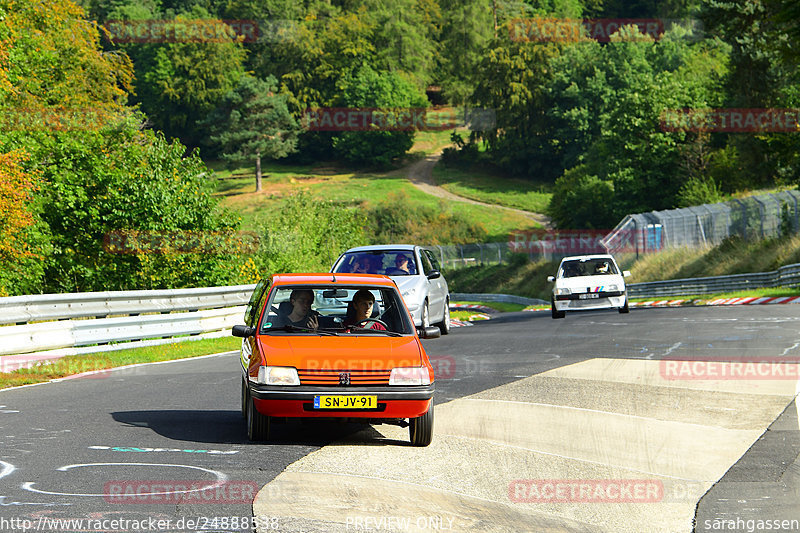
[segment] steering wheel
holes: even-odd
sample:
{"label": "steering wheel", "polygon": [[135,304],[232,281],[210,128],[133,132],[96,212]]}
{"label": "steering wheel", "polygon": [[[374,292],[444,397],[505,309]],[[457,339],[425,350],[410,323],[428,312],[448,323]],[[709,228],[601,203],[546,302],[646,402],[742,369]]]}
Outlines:
{"label": "steering wheel", "polygon": [[364,327],[360,325],[363,324],[367,324],[372,322],[377,323],[385,327],[388,332],[389,328],[387,324],[381,320],[377,318],[366,318],[353,325],[356,327]]}

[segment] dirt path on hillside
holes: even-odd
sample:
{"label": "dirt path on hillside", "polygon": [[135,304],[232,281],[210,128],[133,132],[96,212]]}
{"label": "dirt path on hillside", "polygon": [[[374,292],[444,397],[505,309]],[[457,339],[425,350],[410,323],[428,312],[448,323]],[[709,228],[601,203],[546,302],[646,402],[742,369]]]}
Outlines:
{"label": "dirt path on hillside", "polygon": [[446,200],[462,202],[490,207],[498,208],[520,214],[540,224],[545,227],[550,227],[550,219],[545,215],[509,207],[477,201],[464,197],[456,195],[435,184],[432,174],[433,169],[441,157],[441,151],[440,151],[410,165],[407,170],[407,178],[418,189],[426,193]]}

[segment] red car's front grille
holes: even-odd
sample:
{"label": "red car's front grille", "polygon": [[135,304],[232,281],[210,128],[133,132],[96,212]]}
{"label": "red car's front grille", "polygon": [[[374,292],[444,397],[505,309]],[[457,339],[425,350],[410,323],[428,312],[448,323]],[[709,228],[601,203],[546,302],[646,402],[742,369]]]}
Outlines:
{"label": "red car's front grille", "polygon": [[[298,369],[299,377],[302,385],[330,385],[334,386],[349,385],[353,386],[364,385],[389,385],[390,370],[378,370],[374,371],[366,370],[312,370]],[[342,375],[347,373],[347,377]]]}

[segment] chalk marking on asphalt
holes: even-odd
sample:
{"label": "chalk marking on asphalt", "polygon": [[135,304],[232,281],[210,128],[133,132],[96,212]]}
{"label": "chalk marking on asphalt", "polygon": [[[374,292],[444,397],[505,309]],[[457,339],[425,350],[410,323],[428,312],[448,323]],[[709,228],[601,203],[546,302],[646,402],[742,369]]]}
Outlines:
{"label": "chalk marking on asphalt", "polygon": [[678,342],[673,345],[667,350],[665,352],[663,355],[666,356],[671,354],[671,353],[682,345],[682,342]]}
{"label": "chalk marking on asphalt", "polygon": [[0,494],[0,507],[21,506],[43,506],[47,507],[60,506],[71,506],[71,503],[43,502],[26,502],[12,501],[6,502],[6,496]]}
{"label": "chalk marking on asphalt", "polygon": [[2,466],[2,469],[0,469],[0,479],[9,475],[17,468],[12,464],[0,460],[0,466]]}
{"label": "chalk marking on asphalt", "polygon": [[[14,501],[6,502],[6,495],[0,495],[0,507],[17,506],[27,505],[46,506],[73,505],[68,503],[31,502],[24,502]],[[0,479],[9,475],[17,469],[14,465],[1,460],[0,461],[0,465],[3,469],[0,469]]]}
{"label": "chalk marking on asphalt", "polygon": [[220,450],[198,450],[190,449],[168,448],[144,448],[124,446],[111,447],[109,446],[94,445],[88,447],[88,449],[97,450],[108,450],[120,452],[132,452],[136,453],[151,452],[170,452],[195,453],[201,453],[213,455],[230,455],[239,453],[239,450],[230,450],[226,451]]}
{"label": "chalk marking on asphalt", "polygon": [[[198,470],[214,475],[217,479],[215,483],[201,488],[186,490],[158,492],[142,493],[144,496],[188,493],[212,489],[221,486],[228,480],[228,476],[224,473],[196,466],[172,464],[144,463],[87,463],[83,464],[68,465],[57,468],[56,471],[66,471],[70,469],[91,466],[150,466],[165,467],[186,468]],[[26,482],[22,484],[22,488],[36,493],[61,496],[96,497],[105,497],[109,494],[64,493],[60,492],[45,491],[33,488],[34,482]]]}
{"label": "chalk marking on asphalt", "polygon": [[800,341],[796,341],[795,344],[785,349],[782,353],[782,355],[785,355],[790,351],[800,346]]}

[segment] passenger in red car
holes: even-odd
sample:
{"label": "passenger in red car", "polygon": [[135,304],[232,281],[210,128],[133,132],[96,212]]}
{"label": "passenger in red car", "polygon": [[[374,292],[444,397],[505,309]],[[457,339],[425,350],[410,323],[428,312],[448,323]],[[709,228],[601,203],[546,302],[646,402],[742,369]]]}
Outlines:
{"label": "passenger in red car", "polygon": [[352,312],[346,319],[344,323],[344,327],[350,327],[358,325],[361,323],[361,327],[378,330],[387,330],[384,326],[378,322],[369,322],[370,315],[374,305],[375,299],[373,295],[369,290],[361,289],[355,293],[351,302]]}

